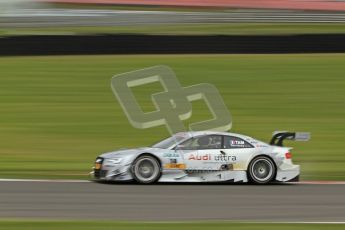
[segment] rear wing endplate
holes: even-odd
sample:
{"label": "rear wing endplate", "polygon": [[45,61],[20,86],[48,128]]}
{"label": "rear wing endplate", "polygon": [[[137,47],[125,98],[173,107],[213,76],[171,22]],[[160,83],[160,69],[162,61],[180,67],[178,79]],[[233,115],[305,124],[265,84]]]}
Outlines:
{"label": "rear wing endplate", "polygon": [[279,131],[274,131],[273,134],[272,138],[270,142],[270,145],[281,146],[283,146],[283,142],[286,138],[286,140],[303,141],[309,141],[311,137],[311,134],[308,132],[297,132]]}

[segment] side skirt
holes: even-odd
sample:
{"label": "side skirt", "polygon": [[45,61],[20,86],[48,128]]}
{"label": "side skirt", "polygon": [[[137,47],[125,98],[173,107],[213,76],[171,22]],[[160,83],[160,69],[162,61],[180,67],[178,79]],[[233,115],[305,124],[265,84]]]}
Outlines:
{"label": "side skirt", "polygon": [[248,182],[246,171],[207,171],[209,172],[195,171],[196,172],[190,171],[186,172],[182,170],[165,170],[167,171],[163,171],[162,177],[160,178],[159,182],[176,182],[174,183],[181,182],[230,182],[232,181],[236,183],[237,182]]}

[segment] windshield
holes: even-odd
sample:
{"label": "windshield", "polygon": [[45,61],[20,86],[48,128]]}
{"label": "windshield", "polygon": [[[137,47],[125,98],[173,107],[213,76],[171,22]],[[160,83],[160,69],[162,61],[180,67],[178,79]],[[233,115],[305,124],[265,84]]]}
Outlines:
{"label": "windshield", "polygon": [[155,148],[168,149],[170,147],[175,145],[185,139],[187,138],[184,136],[175,135],[173,136],[172,136],[161,141],[153,145],[152,147]]}

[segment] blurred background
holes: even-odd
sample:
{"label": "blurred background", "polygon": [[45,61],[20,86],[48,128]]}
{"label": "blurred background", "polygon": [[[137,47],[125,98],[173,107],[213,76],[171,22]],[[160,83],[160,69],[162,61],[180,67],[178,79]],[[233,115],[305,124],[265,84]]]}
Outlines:
{"label": "blurred background", "polygon": [[[287,143],[293,147],[293,160],[302,167],[302,180],[345,180],[345,174],[345,77],[345,1],[241,0],[187,0],[183,1],[171,0],[0,0],[0,178],[70,178],[86,179],[96,156],[103,152],[126,147],[147,146],[169,135],[164,126],[145,130],[136,129],[131,126],[110,89],[110,80],[113,75],[156,65],[168,65],[174,70],[183,87],[204,82],[211,83],[218,88],[233,116],[233,132],[239,132],[268,142],[274,130],[307,131],[312,133],[312,140],[307,143]],[[133,90],[144,111],[151,111],[155,109],[150,98],[151,94],[162,91],[160,84],[152,84],[148,87],[138,87]],[[210,118],[206,105],[196,101],[193,105],[193,116],[186,124]]]}

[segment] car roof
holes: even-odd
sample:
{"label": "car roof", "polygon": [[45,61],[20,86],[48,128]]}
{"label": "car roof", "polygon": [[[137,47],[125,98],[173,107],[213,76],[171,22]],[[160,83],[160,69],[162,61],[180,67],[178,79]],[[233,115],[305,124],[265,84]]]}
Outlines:
{"label": "car roof", "polygon": [[227,132],[213,131],[187,131],[189,132],[184,132],[176,133],[175,135],[187,136],[189,137],[205,135],[220,135],[231,136],[235,136],[244,139],[252,139],[251,137],[240,134]]}

